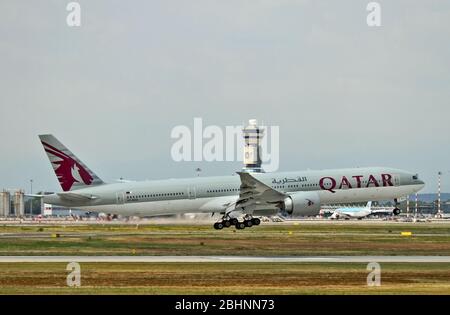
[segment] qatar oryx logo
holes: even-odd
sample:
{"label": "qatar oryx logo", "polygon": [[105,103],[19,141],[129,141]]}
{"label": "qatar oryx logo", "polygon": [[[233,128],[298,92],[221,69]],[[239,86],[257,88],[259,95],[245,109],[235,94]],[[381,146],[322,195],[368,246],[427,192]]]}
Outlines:
{"label": "qatar oryx logo", "polygon": [[312,200],[308,199],[305,200],[309,201],[307,203],[308,206],[310,206],[314,205],[314,202]]}
{"label": "qatar oryx logo", "polygon": [[65,191],[69,191],[75,183],[79,183],[89,185],[93,182],[93,178],[85,168],[79,163],[73,159],[73,158],[47,143],[43,142],[42,143],[44,146],[46,152],[51,155],[51,163],[63,190]]}
{"label": "qatar oryx logo", "polygon": [[319,185],[322,190],[326,190],[332,192],[330,193],[335,193],[337,189],[367,188],[370,187],[381,187],[394,186],[392,180],[393,176],[390,174],[381,174],[379,178],[371,174],[366,179],[364,175],[356,175],[347,177],[343,176],[339,179],[329,176],[322,177],[319,181]]}

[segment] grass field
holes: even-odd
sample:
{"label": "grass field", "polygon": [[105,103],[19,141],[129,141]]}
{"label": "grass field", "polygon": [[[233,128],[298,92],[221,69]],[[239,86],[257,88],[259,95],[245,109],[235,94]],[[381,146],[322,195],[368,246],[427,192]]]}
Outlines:
{"label": "grass field", "polygon": [[[389,223],[384,222],[377,224],[332,223],[318,224],[304,223],[296,224],[264,225],[244,230],[229,229],[218,231],[212,229],[210,225],[121,225],[35,226],[0,226],[0,255],[239,255],[262,256],[278,255],[286,256],[333,255],[450,255],[450,224],[432,224],[428,223],[412,224]],[[401,231],[411,231],[413,236],[401,236]]]}
{"label": "grass field", "polygon": [[52,264],[26,263],[22,264],[0,264],[0,294],[195,294],[363,294],[450,294],[450,264],[397,264],[389,263],[381,265],[381,287],[368,287],[366,280],[368,274],[365,264],[321,263],[316,264],[300,263],[272,263],[268,264],[258,263],[207,263],[198,264],[184,263],[145,263],[110,264],[96,263],[81,264],[81,287],[70,288],[66,284],[66,264],[58,263]]}
{"label": "grass field", "polygon": [[[374,223],[325,222],[320,224],[307,222],[266,225],[244,230],[227,229],[220,231],[213,230],[210,225],[126,225],[116,224],[74,225],[0,225],[0,255],[234,255],[257,256],[386,255],[450,255],[450,224],[424,223],[417,224],[384,222]],[[209,263],[82,263],[81,268],[81,288],[71,288],[66,285],[67,272],[65,263],[0,263],[0,294],[450,294],[450,263],[382,263],[381,268],[381,287],[368,287],[366,264],[354,263]],[[402,231],[411,231],[413,236],[401,236]]]}

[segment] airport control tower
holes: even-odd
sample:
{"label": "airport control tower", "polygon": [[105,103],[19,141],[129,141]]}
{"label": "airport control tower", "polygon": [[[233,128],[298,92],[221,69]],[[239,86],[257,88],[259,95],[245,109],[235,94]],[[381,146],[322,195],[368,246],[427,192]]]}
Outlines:
{"label": "airport control tower", "polygon": [[249,119],[249,125],[243,129],[244,145],[244,168],[241,170],[244,172],[257,172],[259,173],[264,172],[261,165],[262,164],[261,155],[261,149],[260,142],[264,135],[264,130],[260,127],[258,127],[256,119]]}

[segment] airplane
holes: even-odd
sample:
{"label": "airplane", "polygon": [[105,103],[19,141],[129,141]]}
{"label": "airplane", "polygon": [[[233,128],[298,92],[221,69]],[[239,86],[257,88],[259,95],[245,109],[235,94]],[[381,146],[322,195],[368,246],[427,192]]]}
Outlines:
{"label": "airplane", "polygon": [[396,207],[389,209],[372,209],[372,201],[369,201],[365,207],[344,207],[331,210],[332,214],[329,219],[335,219],[337,220],[342,218],[347,219],[354,218],[361,219],[370,215],[381,214],[395,215],[399,215],[401,211]]}
{"label": "airplane", "polygon": [[106,183],[101,179],[68,149],[52,135],[40,135],[39,137],[63,191],[42,196],[45,203],[97,212],[105,212],[113,215],[136,216],[152,216],[191,213],[218,213],[222,215],[221,219],[214,223],[214,228],[219,230],[233,225],[238,229],[259,225],[261,221],[258,217],[264,216],[283,215],[301,216],[317,215],[322,204],[353,202],[361,202],[367,200],[396,200],[403,196],[413,194],[424,187],[424,183],[417,174],[393,168],[375,167],[264,173],[239,172],[235,175],[225,176],[203,177],[128,182]]}

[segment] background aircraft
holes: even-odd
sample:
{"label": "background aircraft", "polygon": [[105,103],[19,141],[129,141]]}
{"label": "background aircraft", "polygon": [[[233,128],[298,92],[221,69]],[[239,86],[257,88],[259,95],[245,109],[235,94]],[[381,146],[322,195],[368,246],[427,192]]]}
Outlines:
{"label": "background aircraft", "polygon": [[370,215],[384,214],[385,215],[396,215],[400,214],[401,210],[395,207],[382,209],[372,209],[372,201],[369,201],[365,207],[346,207],[338,208],[334,210],[329,210],[333,214],[329,217],[332,219],[350,219],[352,218],[361,219]]}

